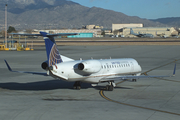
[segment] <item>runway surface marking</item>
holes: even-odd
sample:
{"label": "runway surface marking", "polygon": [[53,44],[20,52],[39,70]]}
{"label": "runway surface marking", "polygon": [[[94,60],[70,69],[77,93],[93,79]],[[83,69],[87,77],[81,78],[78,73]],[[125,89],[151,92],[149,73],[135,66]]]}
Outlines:
{"label": "runway surface marking", "polygon": [[101,96],[102,97],[105,99],[109,101],[123,105],[134,107],[143,109],[150,110],[158,112],[166,113],[174,115],[176,115],[180,116],[180,114],[179,113],[175,113],[162,110],[161,110],[150,108],[139,106],[130,104],[117,101],[114,100],[109,98],[104,95],[104,91],[102,90],[101,89],[99,93]]}

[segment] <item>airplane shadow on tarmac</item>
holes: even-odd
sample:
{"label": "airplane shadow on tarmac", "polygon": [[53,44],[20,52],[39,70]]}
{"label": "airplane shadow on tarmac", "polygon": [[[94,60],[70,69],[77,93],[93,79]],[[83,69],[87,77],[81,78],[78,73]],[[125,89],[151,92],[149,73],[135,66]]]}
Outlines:
{"label": "airplane shadow on tarmac", "polygon": [[[36,91],[43,90],[41,91],[46,90],[62,89],[72,89],[73,87],[74,82],[69,82],[58,80],[50,80],[48,81],[33,82],[25,83],[18,83],[14,82],[4,83],[0,83],[0,88],[4,89],[15,90],[29,90]],[[83,82],[81,90],[82,89],[86,89],[91,87],[92,89],[92,86],[90,84],[84,83]]]}
{"label": "airplane shadow on tarmac", "polygon": [[[73,89],[73,86],[74,82],[68,82],[60,80],[50,80],[48,81],[33,82],[29,83],[18,83],[14,82],[4,83],[0,83],[0,88],[4,89],[13,90],[25,90],[40,91],[47,90],[64,89]],[[99,90],[104,90],[105,86],[100,86],[92,87],[91,84],[86,83],[82,83],[81,85],[81,89],[85,89],[92,88]],[[117,89],[130,89],[132,88],[116,87],[114,88]]]}

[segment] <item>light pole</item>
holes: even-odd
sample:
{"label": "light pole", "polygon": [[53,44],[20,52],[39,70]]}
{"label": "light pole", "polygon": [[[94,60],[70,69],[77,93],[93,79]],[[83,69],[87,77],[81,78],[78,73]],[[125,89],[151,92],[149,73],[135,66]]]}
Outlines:
{"label": "light pole", "polygon": [[5,45],[7,49],[7,3],[5,6]]}

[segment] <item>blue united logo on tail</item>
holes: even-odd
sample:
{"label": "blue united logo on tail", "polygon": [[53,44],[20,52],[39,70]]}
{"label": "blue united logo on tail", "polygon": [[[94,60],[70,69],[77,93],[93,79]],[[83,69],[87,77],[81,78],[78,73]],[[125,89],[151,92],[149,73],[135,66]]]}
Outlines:
{"label": "blue united logo on tail", "polygon": [[50,36],[47,36],[49,35],[45,32],[40,32],[40,34],[44,37],[46,48],[47,57],[48,61],[48,65],[49,67],[53,65],[55,65],[59,63],[63,62],[61,58],[60,54],[58,50],[55,42],[54,37]]}
{"label": "blue united logo on tail", "polygon": [[49,57],[49,66],[56,65],[58,63],[59,63],[63,62],[60,55],[56,45],[54,44],[51,50]]}

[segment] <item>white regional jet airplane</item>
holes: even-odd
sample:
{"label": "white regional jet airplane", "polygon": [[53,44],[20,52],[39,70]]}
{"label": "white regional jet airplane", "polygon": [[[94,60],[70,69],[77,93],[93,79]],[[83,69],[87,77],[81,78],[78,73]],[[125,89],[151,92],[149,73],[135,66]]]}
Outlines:
{"label": "white regional jet airplane", "polygon": [[43,62],[41,66],[47,72],[45,73],[33,72],[17,71],[13,71],[10,67],[6,60],[5,61],[6,64],[8,68],[11,72],[26,73],[41,75],[47,76],[51,76],[58,79],[68,81],[75,82],[74,85],[74,89],[80,89],[81,87],[81,82],[92,83],[90,84],[95,85],[99,83],[107,82],[110,84],[106,86],[106,90],[113,91],[114,86],[116,86],[115,81],[122,80],[131,79],[135,81],[140,78],[171,77],[175,75],[176,65],[175,63],[174,71],[172,76],[149,76],[141,75],[141,67],[136,60],[131,58],[111,59],[104,59],[97,60],[93,59],[87,60],[74,60],[70,58],[60,55],[60,54],[57,48],[54,38],[54,36],[76,35],[78,34],[49,34],[45,32],[40,32],[40,34],[22,34],[14,33],[12,34],[20,35],[43,36],[45,41],[47,56],[47,61]]}

